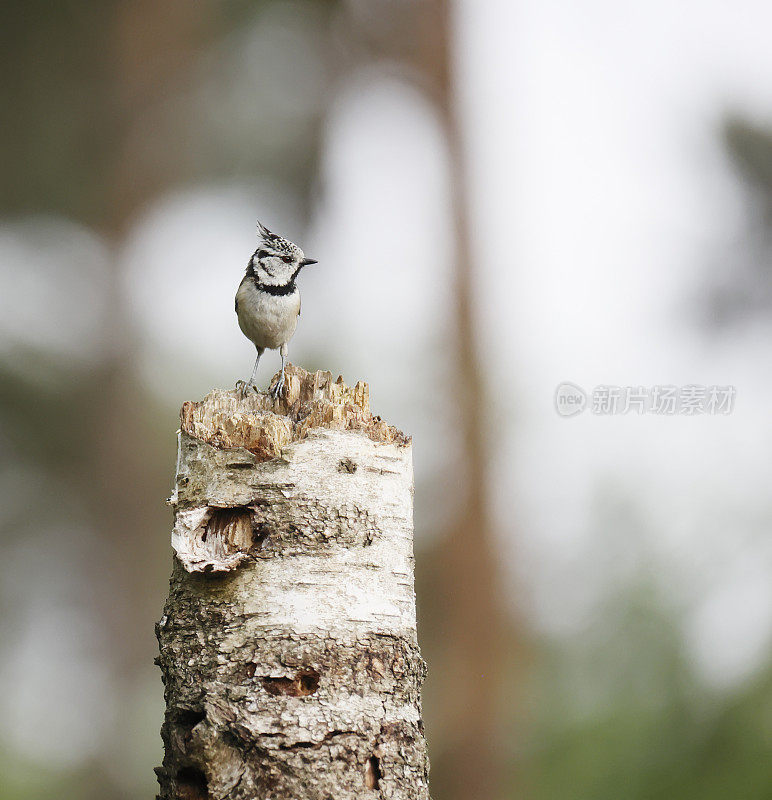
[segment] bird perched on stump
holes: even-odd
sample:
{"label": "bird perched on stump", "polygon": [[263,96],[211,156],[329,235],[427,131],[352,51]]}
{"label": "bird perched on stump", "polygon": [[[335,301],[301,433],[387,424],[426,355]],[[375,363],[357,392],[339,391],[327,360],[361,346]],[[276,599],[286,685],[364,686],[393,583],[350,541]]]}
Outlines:
{"label": "bird perched on stump", "polygon": [[248,382],[239,381],[237,385],[243,396],[251,389],[257,391],[255,379],[260,359],[265,349],[279,349],[281,357],[281,371],[279,379],[271,391],[273,397],[278,399],[284,387],[287,344],[294,334],[301,307],[300,294],[295,281],[303,267],[317,262],[313,259],[307,258],[298,246],[286,239],[271,232],[259,222],[258,229],[261,239],[258,247],[248,263],[245,274],[236,293],[235,308],[240,329],[256,347],[257,355],[252,374]]}

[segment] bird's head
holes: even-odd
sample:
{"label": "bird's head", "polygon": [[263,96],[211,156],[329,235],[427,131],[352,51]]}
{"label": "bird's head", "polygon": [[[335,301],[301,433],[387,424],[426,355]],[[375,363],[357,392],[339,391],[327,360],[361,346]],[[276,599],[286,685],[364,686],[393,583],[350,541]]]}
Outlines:
{"label": "bird's head", "polygon": [[262,285],[279,287],[291,284],[304,266],[317,263],[314,259],[306,258],[302,250],[292,242],[268,230],[262,223],[258,223],[258,230],[260,237],[260,242],[257,249],[253,255],[248,268]]}

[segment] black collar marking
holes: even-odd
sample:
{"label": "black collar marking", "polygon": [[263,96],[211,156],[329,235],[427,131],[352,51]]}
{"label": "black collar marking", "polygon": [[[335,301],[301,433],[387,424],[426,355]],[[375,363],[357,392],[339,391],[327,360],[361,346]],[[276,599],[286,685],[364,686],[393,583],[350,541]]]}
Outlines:
{"label": "black collar marking", "polygon": [[293,280],[284,285],[269,285],[260,283],[256,277],[253,278],[255,286],[258,290],[274,296],[278,296],[289,295],[296,291],[296,285]]}

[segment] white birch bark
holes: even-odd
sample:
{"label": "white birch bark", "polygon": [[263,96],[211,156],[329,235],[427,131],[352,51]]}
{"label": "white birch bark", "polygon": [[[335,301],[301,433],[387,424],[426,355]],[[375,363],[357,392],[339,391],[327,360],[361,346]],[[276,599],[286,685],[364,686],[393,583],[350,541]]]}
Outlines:
{"label": "white birch bark", "polygon": [[428,768],[420,705],[420,688],[425,668],[417,646],[413,576],[412,461],[409,439],[370,414],[366,385],[348,388],[325,373],[310,374],[290,366],[286,399],[275,404],[264,394],[241,400],[234,393],[214,392],[201,403],[184,405],[174,493],[175,524],[172,539],[175,557],[169,599],[157,629],[167,708],[162,733],[166,754],[158,774],[161,800],[243,799],[312,800],[377,797],[398,800],[428,800]]}

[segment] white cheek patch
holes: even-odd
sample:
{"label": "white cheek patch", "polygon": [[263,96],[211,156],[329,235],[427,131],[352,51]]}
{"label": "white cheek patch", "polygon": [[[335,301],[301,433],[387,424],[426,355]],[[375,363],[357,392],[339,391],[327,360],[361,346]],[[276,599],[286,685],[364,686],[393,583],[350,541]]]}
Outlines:
{"label": "white cheek patch", "polygon": [[266,284],[272,284],[277,283],[279,279],[273,270],[262,264],[259,264],[256,272],[260,282]]}

